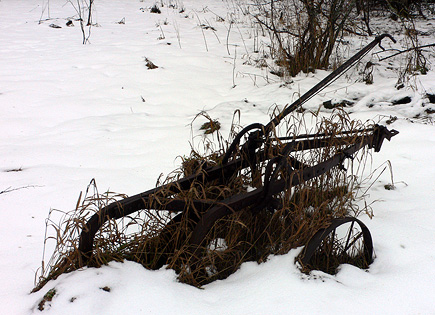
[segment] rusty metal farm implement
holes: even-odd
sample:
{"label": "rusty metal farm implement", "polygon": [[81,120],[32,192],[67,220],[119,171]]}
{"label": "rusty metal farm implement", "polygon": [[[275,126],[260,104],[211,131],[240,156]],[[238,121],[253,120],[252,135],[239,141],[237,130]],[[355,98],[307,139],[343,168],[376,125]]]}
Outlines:
{"label": "rusty metal farm implement", "polygon": [[[205,277],[216,272],[209,267],[195,267],[210,248],[210,244],[205,244],[207,236],[217,223],[234,214],[243,212],[255,217],[265,212],[272,213],[285,206],[282,200],[285,193],[306,182],[323,176],[332,170],[342,168],[345,160],[352,159],[357,152],[364,148],[372,149],[376,152],[380,151],[384,138],[389,140],[399,132],[376,124],[366,128],[345,131],[332,135],[322,132],[318,133],[277,137],[274,130],[282,120],[351,67],[386,37],[394,40],[388,33],[377,37],[370,43],[345,63],[276,116],[266,125],[255,123],[246,127],[237,134],[227,150],[215,159],[215,164],[205,160],[197,162],[195,171],[175,181],[112,203],[102,209],[87,221],[80,236],[79,249],[82,264],[88,263],[93,257],[95,236],[104,223],[111,219],[119,219],[130,215],[140,210],[158,212],[165,211],[171,214],[165,225],[154,238],[159,238],[158,242],[150,242],[142,251],[142,260],[151,260],[148,265],[152,270],[171,263],[171,259],[180,251],[181,247],[188,248],[183,254],[188,256],[179,268],[188,273],[197,269],[197,278]],[[359,244],[358,254],[366,267],[373,261],[373,246],[370,232],[360,220],[351,216],[329,217],[327,221],[311,234],[298,260],[302,266],[315,267],[315,260],[328,260],[331,253],[318,253],[327,241],[333,244],[336,231],[345,225],[350,226],[346,235],[336,256],[349,256],[350,249]],[[216,194],[209,198],[188,198],[179,196],[193,187],[211,183],[215,186],[223,187],[243,174],[248,174],[252,179],[250,188],[238,192],[232,195]],[[313,165],[298,159],[298,154],[315,149],[328,147],[333,139],[335,152],[327,158]],[[173,241],[173,234],[187,217],[187,231],[181,240]],[[223,243],[226,235],[217,236]],[[351,233],[353,229],[358,229],[358,233]]]}

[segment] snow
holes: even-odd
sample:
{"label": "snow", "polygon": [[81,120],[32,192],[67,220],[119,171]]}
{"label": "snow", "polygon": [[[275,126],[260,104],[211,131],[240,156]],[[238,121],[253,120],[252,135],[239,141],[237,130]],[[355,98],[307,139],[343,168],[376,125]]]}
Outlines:
{"label": "snow", "polygon": [[[373,202],[373,220],[366,215],[359,217],[369,228],[374,239],[376,259],[367,272],[346,264],[335,277],[315,271],[308,276],[301,273],[293,262],[300,249],[295,249],[286,255],[272,257],[264,264],[246,263],[232,276],[199,289],[177,282],[174,270],[150,271],[133,262],[113,263],[98,269],[88,268],[60,276],[36,293],[30,294],[36,270],[40,268],[46,216],[51,208],[67,211],[74,208],[80,191],[84,190],[91,179],[95,177],[100,191],[108,190],[133,195],[153,187],[160,173],[167,174],[181,162],[177,157],[189,153],[192,135],[196,146],[200,141],[200,117],[191,124],[196,115],[203,110],[221,122],[223,137],[228,134],[235,109],[241,110],[241,125],[257,122],[267,123],[272,105],[283,107],[327,75],[326,71],[299,75],[288,85],[269,73],[248,63],[254,59],[254,43],[268,40],[254,35],[246,17],[233,11],[235,4],[230,1],[173,1],[177,9],[164,6],[161,14],[150,14],[149,9],[155,2],[147,0],[95,0],[94,18],[99,25],[91,28],[90,44],[82,45],[80,26],[65,27],[66,21],[77,13],[66,1],[20,0],[0,0],[0,192],[1,219],[0,224],[0,300],[4,314],[39,314],[38,304],[49,289],[56,288],[56,295],[43,312],[50,314],[272,314],[435,314],[435,214],[432,202],[435,191],[435,168],[431,162],[435,154],[434,126],[429,119],[413,118],[431,106],[426,98],[425,93],[435,93],[435,72],[417,76],[402,90],[395,89],[398,69],[404,66],[398,58],[379,63],[375,68],[373,86],[357,81],[359,69],[352,70],[309,102],[305,107],[316,110],[323,101],[333,99],[357,99],[356,104],[348,109],[353,119],[384,121],[391,116],[399,118],[391,126],[401,133],[385,144],[380,153],[373,154],[373,169],[391,160],[396,190],[385,190],[384,185],[391,182],[389,172],[385,171],[369,190],[368,202]],[[412,103],[392,106],[391,101],[404,96],[412,96]],[[145,65],[146,57],[160,68],[149,70]],[[353,39],[352,52],[361,47],[361,39]],[[420,26],[431,30],[430,19]],[[239,21],[229,29],[229,18]],[[433,34],[423,39],[429,43],[435,38]],[[212,26],[215,30],[200,28],[200,24]],[[49,2],[50,16],[45,8]],[[63,28],[51,28],[50,23]]]}

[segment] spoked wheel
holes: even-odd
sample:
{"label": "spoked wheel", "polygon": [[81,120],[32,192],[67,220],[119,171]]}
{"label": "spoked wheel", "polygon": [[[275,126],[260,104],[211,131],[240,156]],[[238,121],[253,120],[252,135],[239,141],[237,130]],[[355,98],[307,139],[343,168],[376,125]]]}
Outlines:
{"label": "spoked wheel", "polygon": [[329,226],[320,230],[313,236],[305,247],[298,259],[304,272],[308,272],[311,270],[320,270],[330,274],[336,274],[339,264],[351,264],[363,269],[367,268],[373,260],[373,246],[371,234],[368,229],[360,220],[350,217],[333,219]]}
{"label": "spoked wheel", "polygon": [[188,261],[189,266],[188,273],[184,276],[192,278],[189,282],[195,285],[201,286],[219,279],[224,279],[233,273],[238,267],[236,262],[240,260],[242,255],[240,251],[228,247],[227,241],[223,235],[208,237],[198,246],[193,245],[190,250],[190,255]]}
{"label": "spoked wheel", "polygon": [[236,271],[243,261],[255,260],[255,256],[253,252],[254,248],[249,238],[251,232],[250,227],[251,214],[243,211],[224,216],[215,221],[211,227],[207,227],[207,230],[203,230],[204,235],[198,245],[193,243],[191,248],[189,264],[189,276],[192,276],[194,285],[202,286],[215,280],[221,280],[226,278]]}

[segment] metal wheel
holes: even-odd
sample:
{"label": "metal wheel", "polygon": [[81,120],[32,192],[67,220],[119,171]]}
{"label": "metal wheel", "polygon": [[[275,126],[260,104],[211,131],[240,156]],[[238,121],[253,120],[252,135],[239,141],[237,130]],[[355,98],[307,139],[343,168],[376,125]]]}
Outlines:
{"label": "metal wheel", "polygon": [[351,264],[363,269],[367,268],[373,260],[373,246],[371,234],[368,229],[360,220],[350,217],[333,219],[329,226],[318,231],[310,240],[299,257],[298,260],[304,272],[308,272],[312,270],[320,270],[330,274],[336,274],[339,264]]}

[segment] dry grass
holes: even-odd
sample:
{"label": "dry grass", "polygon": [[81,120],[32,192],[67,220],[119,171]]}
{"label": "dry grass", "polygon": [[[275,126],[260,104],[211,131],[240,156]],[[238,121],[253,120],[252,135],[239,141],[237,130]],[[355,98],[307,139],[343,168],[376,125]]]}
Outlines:
{"label": "dry grass", "polygon": [[[224,183],[217,181],[194,181],[189,188],[174,195],[169,188],[153,195],[148,204],[150,209],[143,209],[128,217],[107,222],[96,235],[93,252],[87,265],[98,267],[113,260],[120,261],[126,259],[137,262],[149,269],[157,269],[166,266],[177,271],[179,281],[199,287],[217,279],[224,279],[236,271],[244,261],[265,262],[270,255],[286,254],[291,249],[305,245],[316,231],[327,226],[331,219],[357,214],[360,210],[355,203],[359,177],[367,161],[367,150],[363,150],[352,160],[346,160],[346,170],[335,168],[322,175],[279,193],[260,208],[233,209],[231,214],[217,221],[199,246],[193,246],[188,242],[192,232],[202,214],[194,205],[194,200],[206,200],[218,203],[226,198],[252,190],[264,183],[267,164],[285,144],[278,139],[274,139],[264,150],[268,156],[264,161],[258,163],[258,172],[252,174],[250,168],[240,170]],[[67,272],[83,267],[78,250],[78,239],[86,221],[103,207],[126,196],[107,192],[100,195],[93,180],[83,198],[79,198],[76,209],[60,218],[60,224],[54,224],[53,217],[58,211],[52,210],[47,221],[46,247],[51,240],[55,243],[54,254],[50,259],[39,271],[35,290],[39,290],[47,281]],[[330,144],[318,149],[295,152],[289,155],[306,165],[314,165],[336,154],[343,147],[336,142],[334,135],[344,131],[353,131],[364,127],[362,123],[350,119],[343,111],[336,111],[329,119],[320,118],[313,114],[302,114],[291,117],[281,124],[283,132],[277,129],[274,133],[293,138],[299,135],[315,132],[331,136]],[[190,157],[184,157],[180,168],[168,176],[164,183],[172,183],[182,177],[202,172],[206,166],[218,165],[222,159],[225,143],[205,157],[192,150]],[[177,212],[162,210],[171,198],[184,200],[188,207]],[[292,176],[289,168],[283,168],[276,175],[278,179]],[[356,141],[356,137],[346,139],[348,146]]]}

